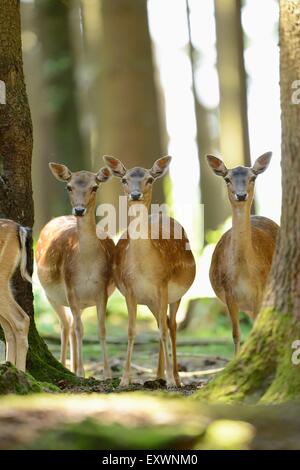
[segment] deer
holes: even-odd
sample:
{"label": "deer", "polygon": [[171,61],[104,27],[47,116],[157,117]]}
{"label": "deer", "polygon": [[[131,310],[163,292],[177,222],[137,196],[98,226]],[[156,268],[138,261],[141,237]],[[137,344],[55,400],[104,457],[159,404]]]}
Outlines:
{"label": "deer", "polygon": [[251,215],[251,208],[254,196],[255,179],[268,168],[272,156],[272,152],[267,152],[256,159],[252,167],[239,166],[228,170],[221,158],[211,155],[207,155],[208,163],[216,175],[223,178],[227,186],[228,196],[232,210],[232,228],[223,235],[217,244],[213,253],[209,274],[211,283],[216,295],[227,307],[231,321],[235,355],[240,350],[240,335],[239,312],[244,311],[253,321],[257,316],[261,307],[274,252],[279,226],[269,218]]}
{"label": "deer", "polygon": [[6,346],[6,361],[9,362],[21,371],[25,372],[26,368],[26,361],[28,349],[28,334],[30,323],[30,318],[17,302],[14,298],[11,286],[12,277],[16,271],[18,266],[20,266],[20,273],[23,279],[31,283],[32,281],[27,269],[27,252],[29,240],[29,234],[30,230],[9,219],[0,219],[0,320],[0,324],[3,329]]}
{"label": "deer", "polygon": [[96,203],[96,194],[100,185],[108,180],[112,173],[105,166],[96,173],[85,171],[71,172],[65,165],[51,162],[49,166],[52,173],[57,180],[66,184],[72,211],[72,215],[58,217],[51,220],[42,230],[38,240],[36,252],[37,272],[41,284],[51,305],[58,315],[61,325],[61,350],[60,359],[62,364],[66,367],[68,340],[70,340],[71,364],[71,371],[80,376],[84,376],[82,345],[83,337],[83,326],[81,318],[82,311],[87,307],[96,306],[97,311],[99,336],[102,349],[105,379],[111,379],[111,372],[108,359],[106,340],[106,328],[105,323],[107,302],[115,287],[113,279],[113,263],[115,246],[113,241],[107,236],[96,231],[95,209]]}
{"label": "deer", "polygon": [[[115,281],[118,288],[125,297],[128,313],[128,342],[126,363],[119,387],[128,387],[131,381],[131,364],[136,328],[137,304],[147,305],[156,319],[160,334],[160,347],[157,371],[157,379],[166,379],[167,387],[181,386],[176,355],[176,316],[182,297],[193,283],[195,276],[195,261],[185,233],[181,225],[175,220],[165,215],[149,213],[151,204],[153,183],[167,172],[171,159],[169,155],[156,160],[151,169],[140,167],[126,169],[122,162],[116,158],[109,156],[104,156],[104,160],[114,176],[120,179],[128,204],[129,223],[127,231],[122,235],[116,246],[116,252],[114,268]],[[130,230],[130,225],[135,220],[134,211],[141,211],[139,224],[141,236],[135,236],[134,230]],[[172,365],[168,353],[168,342],[171,337],[172,353]],[[176,233],[180,233],[181,237],[175,237]]]}

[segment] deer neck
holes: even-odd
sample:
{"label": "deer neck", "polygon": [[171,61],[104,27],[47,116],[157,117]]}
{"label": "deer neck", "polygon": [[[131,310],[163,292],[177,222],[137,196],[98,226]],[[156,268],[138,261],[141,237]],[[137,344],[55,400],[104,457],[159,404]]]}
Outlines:
{"label": "deer neck", "polygon": [[[128,218],[130,227],[129,233],[130,243],[136,244],[149,239],[149,219],[151,200],[152,199],[151,194],[147,194],[144,200],[138,203],[132,204],[129,205],[130,214]],[[134,238],[130,235],[130,231],[136,227],[141,235],[141,238]]]}
{"label": "deer neck", "polygon": [[233,207],[232,230],[232,238],[231,245],[233,253],[233,258],[241,263],[242,260],[247,261],[252,256],[253,252],[252,243],[251,220],[251,203],[246,204],[241,204],[241,206],[236,205]]}
{"label": "deer neck", "polygon": [[92,204],[87,210],[86,214],[82,217],[76,217],[78,231],[79,243],[81,249],[88,248],[92,246],[98,240],[96,232],[95,208],[95,204]]}

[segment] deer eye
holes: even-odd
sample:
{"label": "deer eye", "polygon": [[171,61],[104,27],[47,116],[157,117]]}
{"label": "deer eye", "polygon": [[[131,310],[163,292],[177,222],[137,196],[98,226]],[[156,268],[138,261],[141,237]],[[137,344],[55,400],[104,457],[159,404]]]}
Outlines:
{"label": "deer eye", "polygon": [[98,186],[96,185],[92,187],[92,192],[96,192],[98,190]]}
{"label": "deer eye", "polygon": [[66,186],[67,191],[70,192],[72,191],[72,187],[68,185],[69,186]]}
{"label": "deer eye", "polygon": [[154,180],[154,178],[153,177],[149,177],[146,182],[148,184],[152,184]]}
{"label": "deer eye", "polygon": [[253,177],[250,177],[249,181],[252,182],[254,182],[256,180],[256,176],[251,176]]}
{"label": "deer eye", "polygon": [[121,182],[122,180],[122,184],[127,184],[127,179],[126,178],[122,178]]}
{"label": "deer eye", "polygon": [[230,182],[230,178],[226,177],[225,176],[224,180],[226,183],[227,184],[231,183]]}

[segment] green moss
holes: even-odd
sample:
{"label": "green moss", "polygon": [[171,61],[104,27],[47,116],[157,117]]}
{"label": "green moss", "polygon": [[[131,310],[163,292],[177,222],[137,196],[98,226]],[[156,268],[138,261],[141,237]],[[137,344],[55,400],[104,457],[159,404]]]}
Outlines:
{"label": "green moss", "polygon": [[26,448],[33,449],[62,450],[103,450],[108,449],[112,450],[139,449],[172,449],[184,446],[185,447],[194,442],[199,435],[194,431],[181,430],[172,426],[163,426],[143,427],[133,428],[129,429],[119,424],[106,424],[100,423],[92,418],[88,418],[79,423],[72,423],[61,426],[60,429],[47,432],[40,436],[37,441]]}
{"label": "green moss", "polygon": [[240,403],[256,403],[261,402],[265,403],[282,402],[289,400],[300,399],[300,380],[299,367],[292,364],[291,359],[292,352],[291,345],[294,340],[300,338],[300,326],[294,323],[292,316],[283,314],[272,309],[267,309],[260,314],[248,339],[238,355],[228,365],[223,371],[202,390],[195,394],[193,398],[215,402]]}
{"label": "green moss", "polygon": [[56,385],[62,380],[67,380],[75,384],[80,382],[82,380],[75,376],[72,372],[68,370],[52,355],[43,339],[39,335],[34,324],[32,322],[29,334],[29,348],[27,358],[27,369],[36,380],[49,383]]}
{"label": "green moss", "polygon": [[15,368],[12,364],[7,363],[0,365],[0,395],[8,394],[12,394],[25,395],[31,393],[40,393],[44,391],[42,384],[40,384],[29,374],[24,373]]}

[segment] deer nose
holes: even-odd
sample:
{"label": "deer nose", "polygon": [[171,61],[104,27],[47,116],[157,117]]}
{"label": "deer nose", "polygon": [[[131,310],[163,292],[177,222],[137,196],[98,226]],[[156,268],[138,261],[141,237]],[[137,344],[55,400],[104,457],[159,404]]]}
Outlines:
{"label": "deer nose", "polygon": [[85,215],[86,209],[83,207],[75,207],[74,210],[74,215],[77,216],[81,217]]}
{"label": "deer nose", "polygon": [[236,193],[236,200],[239,201],[246,201],[248,196],[246,192],[242,192],[240,193]]}
{"label": "deer nose", "polygon": [[141,200],[142,198],[142,193],[138,191],[132,191],[130,194],[130,199],[136,201]]}

